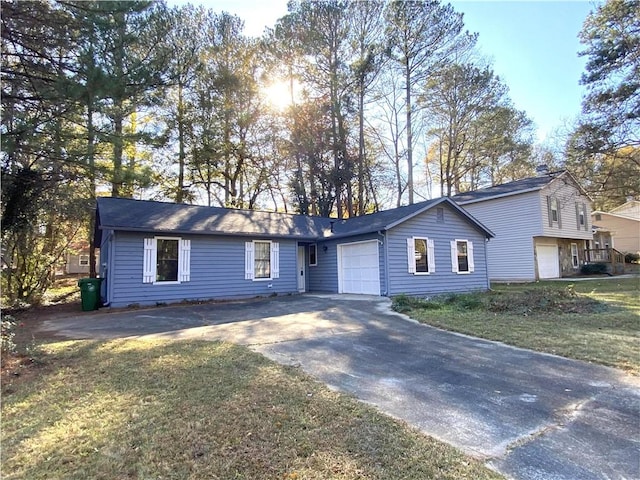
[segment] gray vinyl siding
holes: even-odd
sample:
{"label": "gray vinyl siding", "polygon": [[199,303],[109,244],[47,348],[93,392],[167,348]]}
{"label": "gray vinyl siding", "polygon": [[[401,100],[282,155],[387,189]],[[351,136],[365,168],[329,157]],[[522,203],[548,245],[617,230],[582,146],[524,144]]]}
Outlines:
{"label": "gray vinyl siding", "polygon": [[[490,279],[494,281],[533,281],[536,277],[533,237],[542,235],[543,230],[543,208],[540,201],[540,192],[536,191],[485,201],[462,205],[467,211],[492,231],[495,236],[487,245],[488,267]],[[544,210],[546,215],[546,200]]]}
{"label": "gray vinyl siding", "polygon": [[[389,295],[405,294],[419,296],[426,296],[454,292],[465,292],[489,289],[486,267],[485,235],[478,230],[451,208],[445,207],[445,223],[437,223],[436,209],[429,210],[389,230],[386,237],[388,257]],[[426,237],[434,240],[435,260],[435,273],[428,275],[415,275],[408,272],[407,244],[406,239],[413,236]],[[458,274],[452,272],[450,240],[465,239],[473,243],[475,270],[469,274]]]}
{"label": "gray vinyl siding", "polygon": [[[543,230],[540,235],[548,237],[589,240],[593,239],[591,227],[591,210],[589,198],[581,194],[579,189],[572,182],[561,179],[557,179],[539,192],[542,216],[542,224]],[[549,210],[547,206],[547,197],[555,197],[558,201],[560,220],[559,224],[554,221],[550,226],[549,219]],[[585,221],[586,225],[581,228],[578,227],[576,208],[576,204],[585,205],[586,212],[585,217]]]}
{"label": "gray vinyl siding", "polygon": [[[374,234],[361,235],[317,242],[317,251],[318,265],[314,267],[309,267],[309,288],[311,292],[328,293],[338,293],[338,287],[337,245],[358,242],[376,239],[382,241],[383,237],[376,233]],[[384,261],[385,263],[383,241],[378,244],[378,250],[380,281],[381,294],[385,294],[386,290],[386,283]],[[324,246],[328,248],[324,252]]]}
{"label": "gray vinyl siding", "polygon": [[293,240],[279,240],[279,278],[270,280],[245,280],[245,242],[253,240],[269,240],[269,238],[251,238],[193,235],[179,237],[191,240],[190,281],[177,284],[153,284],[143,283],[143,241],[155,235],[117,232],[114,243],[110,283],[111,289],[111,306],[120,307],[134,304],[143,305],[152,305],[158,303],[169,303],[192,300],[247,298],[257,296],[297,293],[297,242]]}

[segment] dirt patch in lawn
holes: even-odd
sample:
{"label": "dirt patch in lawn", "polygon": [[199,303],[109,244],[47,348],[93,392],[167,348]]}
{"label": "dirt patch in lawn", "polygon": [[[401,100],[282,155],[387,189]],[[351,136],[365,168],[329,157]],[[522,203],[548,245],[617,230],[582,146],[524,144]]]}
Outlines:
{"label": "dirt patch in lawn", "polygon": [[494,291],[454,295],[446,295],[428,299],[399,296],[394,298],[393,308],[429,325],[474,336],[498,341],[516,346],[619,368],[640,376],[640,361],[637,348],[640,338],[638,327],[640,312],[639,284],[637,278],[621,279],[597,279],[577,282],[568,284],[564,282],[540,282],[529,284],[495,285]]}

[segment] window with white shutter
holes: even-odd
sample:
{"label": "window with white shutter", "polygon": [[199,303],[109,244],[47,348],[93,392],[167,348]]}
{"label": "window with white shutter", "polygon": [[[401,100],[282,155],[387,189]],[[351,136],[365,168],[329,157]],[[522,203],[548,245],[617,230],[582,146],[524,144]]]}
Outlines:
{"label": "window with white shutter", "polygon": [[474,257],[473,242],[466,240],[461,240],[457,239],[451,241],[451,255],[452,273],[468,274],[473,272],[475,268],[474,261]]}
{"label": "window with white shutter", "polygon": [[190,250],[191,244],[190,240],[173,237],[144,238],[143,269],[143,283],[165,284],[170,283],[180,283],[190,281]]}
{"label": "window with white shutter", "polygon": [[435,265],[434,242],[433,240],[425,237],[409,237],[407,240],[407,251],[408,273],[416,275],[425,275],[435,273]]}
{"label": "window with white shutter", "polygon": [[257,240],[245,243],[245,279],[252,280],[269,280],[279,278],[279,243],[266,240]]}

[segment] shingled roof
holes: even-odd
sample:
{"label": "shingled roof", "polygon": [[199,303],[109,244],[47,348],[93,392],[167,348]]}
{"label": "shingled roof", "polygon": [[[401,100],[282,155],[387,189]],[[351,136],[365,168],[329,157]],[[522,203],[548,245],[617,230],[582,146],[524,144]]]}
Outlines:
{"label": "shingled roof", "polygon": [[323,228],[329,228],[329,219],[317,217],[270,212],[212,207],[108,197],[99,197],[97,203],[97,226],[101,229],[107,229],[146,232],[162,232],[183,234],[263,235],[275,237],[295,237],[303,239],[313,239],[321,235]]}
{"label": "shingled roof", "polygon": [[313,241],[325,238],[338,238],[386,230],[442,203],[447,203],[487,236],[492,237],[492,232],[448,198],[441,198],[362,216],[339,220],[333,218],[225,208],[108,197],[99,197],[97,203],[95,243],[99,245],[102,230],[113,230],[156,233],[189,234],[209,234],[243,236],[266,236],[276,238],[294,238],[307,241]]}
{"label": "shingled roof", "polygon": [[334,236],[347,236],[387,230],[423,212],[443,203],[447,204],[461,215],[467,219],[486,235],[490,237],[494,236],[490,230],[448,198],[444,197],[442,198],[434,199],[392,209],[361,216],[340,220],[334,219]]}
{"label": "shingled roof", "polygon": [[566,170],[557,172],[552,172],[544,175],[517,180],[503,184],[477,190],[456,195],[451,197],[455,202],[461,205],[487,200],[494,198],[518,194],[540,190],[554,180],[566,174]]}

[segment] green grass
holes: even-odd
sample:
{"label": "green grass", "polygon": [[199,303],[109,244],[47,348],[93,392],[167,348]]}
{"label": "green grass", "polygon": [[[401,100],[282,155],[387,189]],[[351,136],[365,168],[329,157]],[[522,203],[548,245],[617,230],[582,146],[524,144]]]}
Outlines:
{"label": "green grass", "polygon": [[517,346],[615,367],[636,375],[640,375],[640,308],[639,281],[637,277],[621,279],[600,279],[572,282],[539,282],[532,284],[496,284],[491,292],[444,296],[429,300],[423,300],[402,296],[394,298],[394,308],[424,323],[445,329],[502,342]]}
{"label": "green grass", "polygon": [[245,348],[222,343],[120,340],[107,342],[58,342],[41,346],[43,364],[3,386],[1,474],[3,479],[119,479],[142,478],[167,479],[466,479],[502,478],[446,444],[425,436],[347,396],[331,391],[295,368],[280,366]]}

